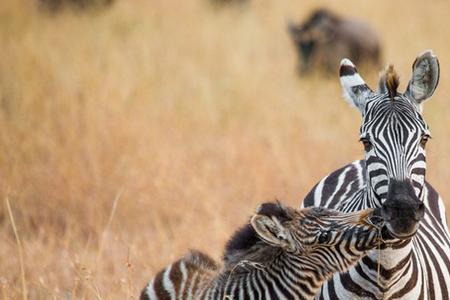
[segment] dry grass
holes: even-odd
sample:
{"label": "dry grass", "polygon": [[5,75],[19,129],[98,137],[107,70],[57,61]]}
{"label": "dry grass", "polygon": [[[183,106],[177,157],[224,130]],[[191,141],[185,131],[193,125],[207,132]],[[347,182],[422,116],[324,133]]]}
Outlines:
{"label": "dry grass", "polygon": [[[160,268],[191,248],[201,249],[218,258],[227,238],[250,214],[259,202],[278,198],[296,207],[315,182],[328,172],[362,155],[361,146],[357,143],[359,116],[341,100],[338,79],[297,78],[295,72],[296,57],[285,30],[286,18],[300,18],[318,5],[316,1],[254,1],[244,7],[220,9],[209,7],[207,0],[189,1],[118,1],[108,10],[96,13],[46,15],[24,0],[2,0],[0,7],[0,203],[9,199],[13,211],[9,216],[6,204],[0,206],[0,288],[3,299],[23,298],[19,251],[10,217],[14,216],[23,253],[25,280],[29,299],[135,299],[146,281]],[[345,15],[359,15],[373,24],[382,35],[386,60],[396,64],[404,86],[410,74],[410,66],[417,53],[431,47],[440,57],[442,73],[440,87],[424,111],[434,136],[429,148],[428,178],[449,200],[450,125],[450,56],[448,52],[450,32],[446,26],[450,4],[440,0],[430,5],[422,1],[373,1],[332,1],[331,7]],[[373,87],[378,69],[364,75]]]}

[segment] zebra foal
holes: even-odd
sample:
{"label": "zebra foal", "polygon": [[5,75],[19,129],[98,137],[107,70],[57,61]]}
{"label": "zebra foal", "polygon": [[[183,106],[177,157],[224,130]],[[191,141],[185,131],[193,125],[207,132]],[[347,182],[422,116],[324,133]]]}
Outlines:
{"label": "zebra foal", "polygon": [[250,222],[235,233],[226,246],[222,267],[206,255],[197,251],[191,251],[184,257],[160,271],[142,292],[140,300],[172,299],[312,299],[320,286],[336,272],[343,272],[356,263],[367,251],[376,247],[381,238],[379,226],[371,222],[376,219],[373,208],[352,213],[343,213],[332,209],[310,208],[299,210],[282,206],[278,203],[265,203],[260,206]]}

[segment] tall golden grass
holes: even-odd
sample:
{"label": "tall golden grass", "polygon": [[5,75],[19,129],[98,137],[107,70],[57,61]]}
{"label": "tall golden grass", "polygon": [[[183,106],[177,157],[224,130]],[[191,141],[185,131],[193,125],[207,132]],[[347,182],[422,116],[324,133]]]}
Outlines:
{"label": "tall golden grass", "polygon": [[[51,16],[24,0],[2,0],[0,5],[0,288],[4,299],[136,299],[142,286],[162,267],[191,248],[202,249],[218,259],[228,237],[251,213],[260,202],[277,198],[297,207],[305,195],[322,176],[352,160],[362,157],[362,149],[358,142],[359,115],[343,101],[337,77],[325,79],[316,76],[299,79],[295,73],[296,56],[286,31],[287,18],[298,20],[320,5],[325,5],[344,15],[357,16],[374,25],[383,39],[385,61],[394,63],[402,77],[402,89],[406,85],[414,57],[424,49],[432,48],[441,61],[441,82],[433,99],[426,104],[425,115],[433,132],[433,141],[429,143],[428,178],[446,199],[450,199],[449,177],[450,149],[450,71],[448,2],[400,1],[295,1],[252,1],[245,6],[213,7],[206,1],[141,0],[120,1],[105,11],[82,13],[68,11]],[[373,87],[376,83],[378,69],[364,74]]]}

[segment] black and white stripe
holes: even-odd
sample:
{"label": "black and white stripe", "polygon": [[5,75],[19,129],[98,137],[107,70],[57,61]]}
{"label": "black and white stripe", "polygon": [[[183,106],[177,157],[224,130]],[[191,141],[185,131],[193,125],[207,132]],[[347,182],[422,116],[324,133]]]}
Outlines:
{"label": "black and white stripe", "polygon": [[204,253],[192,251],[186,256],[162,270],[156,276],[142,291],[140,300],[171,299],[239,299],[243,300],[260,299],[312,299],[322,284],[336,272],[345,271],[364,255],[367,251],[377,246],[379,242],[379,231],[370,220],[373,213],[372,209],[351,213],[344,213],[329,209],[319,208],[307,208],[300,211],[284,207],[277,203],[264,203],[249,223],[237,231],[227,245],[221,268]]}
{"label": "black and white stripe", "polygon": [[428,127],[421,115],[423,101],[432,95],[439,80],[439,65],[437,59],[430,50],[417,57],[413,65],[413,76],[404,95],[396,92],[397,78],[391,78],[394,89],[388,90],[386,75],[381,78],[379,92],[373,92],[365,83],[349,60],[343,60],[341,64],[341,81],[345,98],[361,112],[363,121],[360,131],[361,139],[366,149],[365,160],[356,161],[332,173],[321,180],[305,198],[303,206],[321,206],[350,212],[362,209],[381,207],[388,197],[389,182],[397,180],[411,184],[417,197],[425,206],[425,214],[416,235],[392,246],[385,246],[381,252],[372,251],[345,274],[336,274],[321,289],[315,299],[412,299],[450,299],[450,239],[443,201],[437,193],[425,180],[426,163],[425,156],[425,143],[430,134]]}

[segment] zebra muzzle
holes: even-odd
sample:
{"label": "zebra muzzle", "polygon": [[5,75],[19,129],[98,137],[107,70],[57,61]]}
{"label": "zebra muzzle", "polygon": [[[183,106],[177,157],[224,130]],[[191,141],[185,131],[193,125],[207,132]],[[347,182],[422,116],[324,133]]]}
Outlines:
{"label": "zebra muzzle", "polygon": [[391,180],[387,199],[383,204],[381,208],[381,214],[391,234],[396,237],[402,239],[407,239],[414,235],[417,230],[424,215],[425,208],[423,203],[418,198],[415,194],[412,184],[406,181]]}

